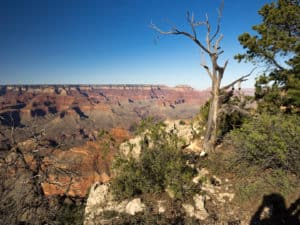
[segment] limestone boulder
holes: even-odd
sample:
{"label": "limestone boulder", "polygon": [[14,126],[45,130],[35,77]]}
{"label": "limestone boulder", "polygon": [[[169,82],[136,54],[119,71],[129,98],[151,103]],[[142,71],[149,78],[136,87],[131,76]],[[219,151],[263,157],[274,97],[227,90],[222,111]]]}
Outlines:
{"label": "limestone boulder", "polygon": [[140,198],[136,198],[132,200],[126,205],[125,211],[127,214],[134,215],[138,212],[140,212],[144,211],[145,207],[146,206],[142,203]]}

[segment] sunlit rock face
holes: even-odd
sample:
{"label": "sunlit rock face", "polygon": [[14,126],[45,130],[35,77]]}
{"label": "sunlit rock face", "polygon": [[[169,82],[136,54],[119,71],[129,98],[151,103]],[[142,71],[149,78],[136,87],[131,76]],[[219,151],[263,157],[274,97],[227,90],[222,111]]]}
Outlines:
{"label": "sunlit rock face", "polygon": [[24,116],[30,112],[32,117],[44,116],[48,114],[52,114],[61,113],[65,111],[73,111],[82,117],[80,113],[88,115],[92,111],[96,110],[105,111],[110,111],[112,106],[125,106],[131,103],[137,103],[142,104],[146,102],[150,102],[159,106],[174,108],[176,105],[185,104],[202,104],[209,97],[209,91],[197,91],[190,87],[181,85],[176,87],[170,87],[162,85],[81,85],[39,86],[0,86],[0,111],[18,110],[24,114]]}
{"label": "sunlit rock face", "polygon": [[[112,158],[115,153],[115,149],[112,147],[107,148],[109,149],[104,150],[101,142],[87,142],[85,145],[72,148],[67,151],[56,150],[45,161],[58,171],[54,171],[50,174],[49,179],[42,184],[45,195],[63,195],[85,197],[89,187],[95,182],[107,182],[110,177],[109,167],[111,163]],[[66,173],[62,172],[60,173],[63,169]]]}
{"label": "sunlit rock face", "polygon": [[182,85],[175,87],[170,87],[162,85],[43,85],[34,85],[30,86],[26,85],[15,85],[13,86],[0,86],[0,127],[2,132],[0,136],[0,145],[7,149],[10,136],[10,128],[14,127],[14,133],[16,141],[24,141],[32,136],[38,130],[44,129],[48,139],[54,140],[58,143],[63,143],[68,147],[76,146],[95,139],[95,133],[102,129],[111,129],[117,127],[128,130],[134,129],[134,127],[140,120],[150,116],[164,120],[167,119],[185,119],[193,117],[198,111],[201,104],[202,104],[209,98],[209,91],[197,91],[190,87]]}
{"label": "sunlit rock face", "polygon": [[[44,162],[45,162],[45,166],[50,165],[54,168],[50,174],[49,179],[45,181],[42,185],[45,195],[65,195],[75,197],[85,197],[92,184],[96,182],[105,183],[109,182],[111,175],[110,168],[114,156],[118,151],[118,144],[131,137],[128,131],[120,128],[115,128],[110,130],[110,132],[103,134],[99,133],[99,140],[86,142],[84,145],[73,147],[67,150],[57,149],[53,151],[51,155],[48,155]],[[106,135],[102,137],[101,135]]]}

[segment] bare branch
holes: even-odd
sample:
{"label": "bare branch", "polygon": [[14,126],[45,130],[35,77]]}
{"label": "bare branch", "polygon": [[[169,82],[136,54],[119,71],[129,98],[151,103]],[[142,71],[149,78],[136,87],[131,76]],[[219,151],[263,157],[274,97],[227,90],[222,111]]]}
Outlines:
{"label": "bare branch", "polygon": [[227,61],[225,62],[223,67],[218,67],[219,74],[220,78],[218,79],[222,80],[224,72],[225,71],[228,64],[229,60],[225,60]]}
{"label": "bare branch", "polygon": [[231,87],[235,85],[236,83],[245,81],[247,80],[246,78],[250,76],[254,71],[256,68],[256,67],[252,69],[249,74],[247,74],[241,77],[229,84],[225,86],[220,89],[222,91],[224,91]]}
{"label": "bare branch", "polygon": [[211,54],[209,50],[193,35],[187,32],[178,30],[178,28],[174,27],[169,31],[164,31],[157,27],[155,24],[151,23],[150,27],[161,34],[166,35],[183,35],[191,39],[204,51],[208,54]]}
{"label": "bare branch", "polygon": [[220,35],[218,39],[216,41],[214,45],[214,50],[216,54],[219,49],[219,46],[220,42],[223,38],[223,35]]}
{"label": "bare branch", "polygon": [[194,14],[192,13],[191,17],[189,11],[187,11],[187,20],[191,27],[194,37],[197,38],[197,35],[194,24]]}
{"label": "bare branch", "polygon": [[213,79],[213,76],[208,66],[207,67],[207,63],[205,59],[204,53],[205,52],[201,51],[201,61],[200,65],[206,70],[211,79]]}
{"label": "bare branch", "polygon": [[210,49],[211,45],[210,36],[211,29],[208,16],[206,13],[206,28],[207,26],[206,41],[208,50],[211,51]]}
{"label": "bare branch", "polygon": [[229,62],[229,60],[226,60],[224,65],[223,68],[225,72],[227,66]]}
{"label": "bare branch", "polygon": [[224,1],[222,0],[221,4],[219,8],[218,10],[217,8],[218,13],[218,17],[217,28],[215,32],[211,38],[210,41],[211,42],[214,40],[219,33],[220,29],[220,25],[221,21],[222,13],[224,6]]}
{"label": "bare branch", "polygon": [[207,72],[211,79],[213,79],[213,76],[209,69],[209,68],[206,64],[202,64],[201,62],[201,65]]}

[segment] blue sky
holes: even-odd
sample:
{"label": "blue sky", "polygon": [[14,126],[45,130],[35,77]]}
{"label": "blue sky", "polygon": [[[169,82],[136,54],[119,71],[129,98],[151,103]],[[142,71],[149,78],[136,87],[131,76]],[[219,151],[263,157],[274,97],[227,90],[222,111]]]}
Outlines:
{"label": "blue sky", "polygon": [[[200,49],[191,41],[181,36],[163,36],[159,41],[155,41],[157,35],[149,26],[151,21],[162,28],[167,29],[174,24],[181,28],[189,31],[185,18],[187,10],[194,12],[197,19],[203,20],[206,12],[214,25],[221,0],[58,0],[0,0],[0,84],[120,84],[124,83],[137,84],[166,84],[172,86],[179,84],[187,84],[199,89],[210,87],[210,81],[204,70],[200,66]],[[239,64],[232,58],[236,54],[243,51],[237,40],[238,35],[251,31],[251,26],[260,22],[260,17],[256,14],[262,5],[266,4],[267,0],[225,0],[221,28],[224,38],[221,44],[225,52],[220,62],[229,59],[229,64],[223,80],[224,84],[250,71],[253,66],[249,64]],[[255,73],[245,85],[249,87],[253,86]],[[200,29],[199,36],[204,35],[204,29]]]}

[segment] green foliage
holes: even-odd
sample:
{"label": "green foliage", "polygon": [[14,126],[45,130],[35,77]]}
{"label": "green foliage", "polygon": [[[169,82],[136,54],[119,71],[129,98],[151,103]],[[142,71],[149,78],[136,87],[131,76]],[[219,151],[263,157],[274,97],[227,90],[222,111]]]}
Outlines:
{"label": "green foliage", "polygon": [[236,149],[238,161],[245,161],[249,166],[256,165],[264,170],[269,168],[280,169],[293,172],[300,176],[300,120],[299,116],[293,115],[294,116],[272,115],[263,114],[252,119],[244,123],[240,129],[233,130],[230,134],[230,137]]}
{"label": "green foliage", "polygon": [[85,205],[83,204],[78,206],[75,204],[64,204],[59,211],[57,218],[58,223],[62,225],[82,225],[84,220],[84,213]]}
{"label": "green foliage", "polygon": [[230,131],[236,128],[239,128],[242,124],[245,119],[245,116],[236,111],[233,112],[229,114],[224,114],[221,116],[219,124],[218,137],[222,138]]}
{"label": "green foliage", "polygon": [[179,121],[179,125],[185,125],[187,123],[185,121],[181,120]]}
{"label": "green foliage", "polygon": [[266,73],[260,76],[256,82],[256,99],[261,100],[259,105],[260,109],[271,113],[278,112],[281,106],[285,106],[286,111],[299,111],[300,103],[300,40],[300,5],[299,0],[278,0],[277,2],[264,5],[259,12],[263,19],[261,24],[253,26],[252,29],[258,33],[252,36],[247,32],[239,36],[239,40],[242,46],[246,49],[246,53],[236,55],[235,58],[239,61],[250,61],[256,64],[260,64],[264,63],[267,68]]}
{"label": "green foliage", "polygon": [[[263,195],[273,193],[275,192],[280,193],[284,196],[286,196],[294,191],[295,185],[295,181],[289,178],[288,174],[284,170],[276,169],[278,170],[273,170],[268,173],[264,173],[264,175],[258,175],[250,177],[248,173],[247,177],[252,181],[249,181],[249,179],[245,179],[245,176],[241,177],[240,181],[236,183],[236,187],[238,200],[244,201],[248,201],[254,198],[261,198]],[[248,171],[247,167],[245,170]]]}
{"label": "green foliage", "polygon": [[143,129],[144,133],[140,135],[144,138],[141,142],[141,154],[139,160],[132,157],[126,158],[120,155],[115,159],[113,167],[115,170],[117,176],[112,180],[112,189],[115,196],[119,199],[127,198],[146,193],[163,193],[167,187],[174,192],[176,198],[182,198],[194,192],[193,182],[192,184],[191,179],[195,174],[197,172],[186,164],[187,158],[182,152],[181,147],[185,143],[175,134],[166,132],[164,125],[160,122],[154,124],[145,122],[142,122],[140,130]]}
{"label": "green foliage", "polygon": [[137,128],[136,127],[135,134],[138,135],[142,134],[147,131],[150,127],[153,131],[150,132],[153,133],[158,134],[159,132],[157,131],[162,129],[165,125],[164,123],[160,121],[156,121],[153,117],[147,117],[147,118],[142,120]]}
{"label": "green foliage", "polygon": [[204,123],[206,123],[207,122],[210,108],[210,103],[211,101],[210,100],[208,101],[203,105],[201,106],[200,111],[199,113],[201,118]]}
{"label": "green foliage", "polygon": [[286,56],[290,53],[294,53],[299,44],[300,12],[299,0],[278,0],[277,2],[264,5],[258,12],[262,17],[263,20],[261,24],[253,26],[252,29],[258,33],[252,37],[249,33],[245,33],[239,36],[239,40],[243,47],[247,49],[246,53],[235,56],[239,61],[243,60],[255,62],[263,61],[278,68],[276,56]]}

